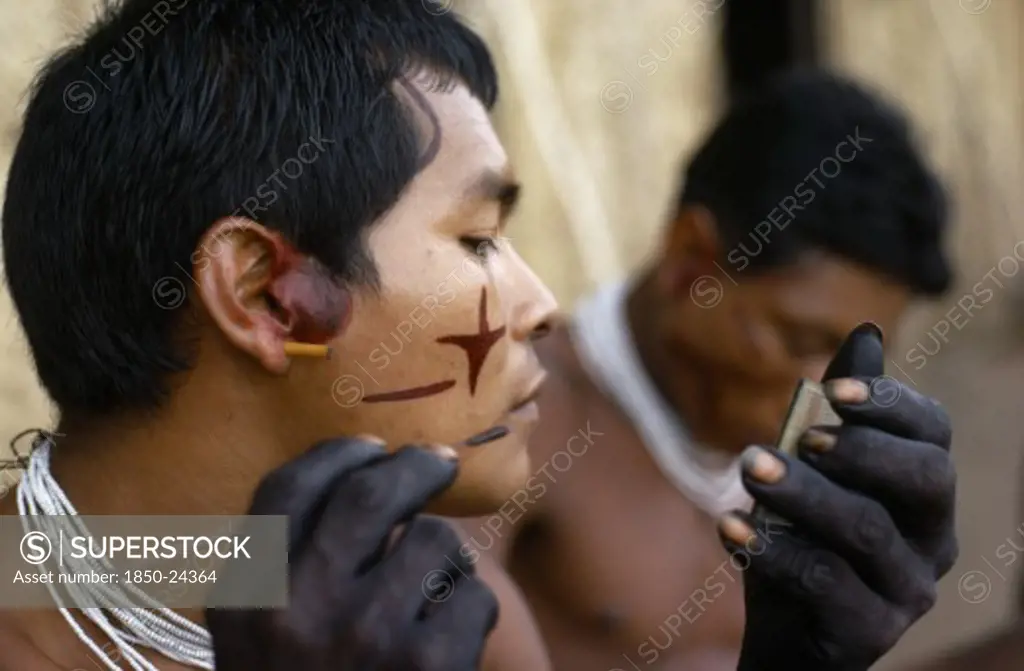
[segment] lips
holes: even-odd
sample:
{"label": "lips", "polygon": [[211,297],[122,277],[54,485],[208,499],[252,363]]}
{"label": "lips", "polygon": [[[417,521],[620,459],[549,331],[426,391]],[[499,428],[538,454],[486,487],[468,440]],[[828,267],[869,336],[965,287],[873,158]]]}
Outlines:
{"label": "lips", "polygon": [[461,447],[474,447],[486,445],[501,439],[513,431],[521,430],[526,426],[535,424],[539,418],[538,409],[535,402],[539,395],[547,377],[546,373],[541,373],[530,387],[530,391],[513,404],[497,422],[495,426],[481,433],[474,436],[463,443]]}
{"label": "lips", "polygon": [[510,407],[509,412],[515,412],[536,401],[541,392],[547,377],[546,373],[540,375],[536,382],[532,385],[529,392],[518,400]]}
{"label": "lips", "polygon": [[516,403],[508,410],[513,413],[523,408],[536,400],[536,397],[540,394],[533,394]]}

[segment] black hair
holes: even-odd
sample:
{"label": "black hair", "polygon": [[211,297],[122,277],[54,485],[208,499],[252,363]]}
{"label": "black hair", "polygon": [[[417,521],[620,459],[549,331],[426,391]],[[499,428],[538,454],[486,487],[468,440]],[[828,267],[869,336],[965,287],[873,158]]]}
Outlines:
{"label": "black hair", "polygon": [[439,89],[462,82],[490,110],[498,97],[494,62],[482,40],[439,2],[418,0],[127,0],[107,6],[80,41],[54,56],[36,79],[9,175],[3,214],[3,248],[6,277],[43,384],[61,411],[90,415],[157,406],[168,396],[167,376],[188,369],[194,356],[181,334],[185,301],[197,244],[215,220],[231,216],[245,216],[281,233],[301,252],[312,254],[339,282],[376,283],[375,268],[362,242],[367,228],[392,207],[422,166],[424,139],[411,103],[393,87],[409,77],[428,74]]}
{"label": "black hair", "polygon": [[802,252],[815,248],[851,260],[904,284],[917,294],[939,296],[951,285],[952,273],[942,247],[948,216],[945,190],[916,147],[907,121],[899,110],[857,84],[822,71],[796,70],[773,78],[733,106],[689,163],[678,203],[679,211],[690,205],[703,205],[714,214],[731,269],[756,273],[797,261]]}

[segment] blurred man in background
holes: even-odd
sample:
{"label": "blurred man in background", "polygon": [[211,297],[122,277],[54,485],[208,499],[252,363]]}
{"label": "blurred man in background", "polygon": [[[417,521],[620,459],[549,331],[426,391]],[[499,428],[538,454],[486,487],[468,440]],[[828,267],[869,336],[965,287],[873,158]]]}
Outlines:
{"label": "blurred man in background", "polygon": [[[949,287],[952,274],[942,248],[948,214],[943,189],[915,145],[904,115],[854,84],[822,73],[787,74],[731,109],[687,167],[679,200],[658,255],[631,279],[603,287],[581,303],[572,320],[539,347],[552,376],[542,398],[542,423],[531,444],[535,476],[497,515],[469,525],[467,547],[507,566],[532,607],[557,669],[631,669],[656,664],[665,669],[735,669],[743,630],[742,563],[724,553],[714,536],[714,518],[728,510],[749,505],[735,462],[747,445],[774,443],[799,378],[817,379],[847,332],[867,319],[891,334],[915,296],[936,297]],[[515,654],[519,614],[505,609],[487,655]]]}

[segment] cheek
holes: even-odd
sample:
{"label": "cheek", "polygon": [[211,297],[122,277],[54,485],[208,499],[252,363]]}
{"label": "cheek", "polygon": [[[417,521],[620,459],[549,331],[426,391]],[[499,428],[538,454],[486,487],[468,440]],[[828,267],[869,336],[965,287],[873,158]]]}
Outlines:
{"label": "cheek", "polygon": [[367,422],[374,424],[395,423],[396,413],[400,413],[404,439],[461,440],[484,427],[477,426],[482,417],[493,415],[498,398],[495,374],[507,368],[508,346],[503,319],[488,287],[452,276],[430,287],[433,291],[402,291],[388,286],[380,296],[358,295],[351,325],[335,345],[341,355],[336,362],[338,381],[333,392],[338,405],[364,415]]}
{"label": "cheek", "polygon": [[719,421],[741,429],[745,440],[752,443],[770,443],[776,440],[787,413],[795,387],[774,385],[770,387],[760,387],[748,384],[740,384],[727,389],[722,389],[718,407]]}
{"label": "cheek", "polygon": [[679,309],[670,319],[670,336],[676,345],[681,356],[695,356],[702,365],[718,369],[722,374],[746,377],[762,375],[762,371],[769,362],[761,350],[765,349],[764,334],[758,325],[758,314],[734,291],[712,308]]}
{"label": "cheek", "polygon": [[380,403],[360,405],[352,409],[352,421],[361,433],[367,433],[379,436],[387,442],[390,449],[397,449],[404,445],[429,443],[448,444],[456,442],[458,437],[467,434],[463,427],[465,422],[457,408],[451,408],[451,403],[443,400],[439,398],[390,404]]}

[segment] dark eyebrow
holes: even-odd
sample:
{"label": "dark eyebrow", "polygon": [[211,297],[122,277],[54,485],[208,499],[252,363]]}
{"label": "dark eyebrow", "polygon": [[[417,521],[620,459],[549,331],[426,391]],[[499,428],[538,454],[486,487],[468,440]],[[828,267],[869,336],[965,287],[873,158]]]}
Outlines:
{"label": "dark eyebrow", "polygon": [[478,179],[470,186],[466,193],[467,199],[498,203],[501,209],[501,215],[502,223],[513,212],[519,200],[522,188],[520,183],[499,172],[488,170],[480,175]]}

